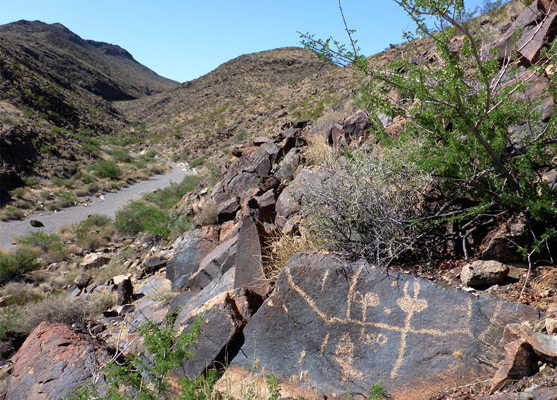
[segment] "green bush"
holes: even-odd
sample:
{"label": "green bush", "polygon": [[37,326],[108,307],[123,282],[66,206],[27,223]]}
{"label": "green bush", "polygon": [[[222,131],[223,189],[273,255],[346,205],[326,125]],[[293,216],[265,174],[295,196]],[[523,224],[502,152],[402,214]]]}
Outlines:
{"label": "green bush", "polygon": [[98,160],[91,168],[99,177],[104,178],[113,179],[113,180],[118,178],[122,175],[122,171],[116,162],[107,160]]}
{"label": "green bush", "polygon": [[15,198],[23,198],[23,197],[26,193],[26,191],[24,187],[20,187],[13,189],[10,193],[11,196]]}
{"label": "green bush", "polygon": [[32,177],[28,177],[30,178],[25,179],[25,185],[29,187],[33,187],[38,185],[40,183],[38,178]]}
{"label": "green bush", "polygon": [[[556,56],[557,46],[553,43],[543,50],[539,61],[524,72],[519,61],[517,48],[509,49],[507,59],[501,63],[502,55],[496,47],[490,57],[483,50],[482,38],[472,34],[474,29],[467,20],[464,2],[451,0],[406,0],[397,2],[418,28],[414,32],[406,32],[407,48],[410,53],[419,51],[417,44],[420,38],[429,37],[435,45],[436,63],[412,63],[412,56],[397,60],[384,68],[376,68],[372,61],[360,54],[352,37],[353,31],[348,30],[350,45],[344,46],[335,40],[316,40],[310,35],[302,35],[307,46],[320,52],[321,56],[341,64],[351,64],[369,78],[359,93],[359,101],[370,113],[373,122],[380,114],[406,121],[405,130],[397,133],[400,142],[420,139],[424,144],[414,162],[419,168],[436,177],[447,195],[463,198],[472,206],[452,209],[451,218],[489,220],[491,214],[504,213],[508,215],[523,212],[530,223],[529,227],[538,239],[532,248],[555,237],[557,232],[551,229],[557,221],[556,210],[557,194],[538,176],[554,167],[554,146],[557,129],[557,117],[554,112],[546,126],[541,123],[539,106],[541,99],[537,101],[528,100],[524,94],[527,83],[523,77],[544,74],[547,59]],[[384,147],[397,146],[397,141],[386,135],[381,124],[375,124],[376,135]],[[488,11],[501,1],[486,1],[484,7]],[[477,228],[463,222],[464,233]],[[437,26],[427,23],[432,18],[440,22]],[[547,93],[556,97],[553,84]],[[459,38],[459,46],[455,47],[455,38]],[[439,217],[436,221],[443,222],[447,218]],[[395,91],[399,96],[389,95]]]}
{"label": "green bush", "polygon": [[0,338],[3,337],[4,333],[9,330],[14,330],[18,327],[21,320],[21,313],[13,307],[6,307],[1,309],[0,310]]}
{"label": "green bush", "polygon": [[[139,329],[140,335],[143,339],[148,358],[141,355],[127,356],[124,361],[112,362],[103,368],[108,388],[107,392],[102,398],[110,400],[126,400],[130,399],[151,400],[166,398],[170,387],[169,378],[173,370],[182,366],[184,362],[194,357],[193,350],[203,329],[203,316],[199,315],[188,330],[180,334],[172,329],[172,321],[170,320],[161,325],[156,325],[149,321]],[[211,369],[204,375],[192,380],[184,376],[178,380],[182,390],[180,399],[187,400],[206,400],[211,398],[212,389],[219,376],[218,370]],[[74,388],[66,400],[88,400],[92,398],[99,398],[98,387],[93,383],[88,383],[78,388]]]}
{"label": "green bush", "polygon": [[201,165],[205,164],[206,160],[202,158],[197,158],[193,160],[189,163],[189,165],[192,169],[193,168],[200,166],[203,166]]}
{"label": "green bush", "polygon": [[129,163],[132,161],[132,157],[127,150],[127,149],[120,147],[116,147],[109,151],[109,154],[117,161],[123,163]]}
{"label": "green bush", "polygon": [[155,192],[149,193],[144,196],[144,199],[155,204],[158,207],[164,210],[170,210],[176,203],[182,199],[184,195],[195,189],[202,179],[201,177],[194,175],[189,175],[184,178],[181,183],[173,183],[167,187]]}
{"label": "green bush", "polygon": [[107,236],[104,228],[109,228],[112,221],[111,218],[101,214],[94,214],[79,223],[72,226],[72,230],[76,237],[77,244],[82,247],[89,250],[94,250],[103,245],[104,243],[103,237]]}
{"label": "green bush", "polygon": [[27,250],[16,250],[18,251],[7,253],[0,253],[0,284],[3,284],[16,277],[39,268],[39,264],[35,255],[31,252]]}
{"label": "green bush", "polygon": [[128,204],[116,214],[115,222],[115,226],[121,233],[134,235],[143,232],[149,232],[157,236],[165,238],[170,234],[168,215],[165,211],[160,209],[154,205],[150,204],[143,200],[139,200]]}

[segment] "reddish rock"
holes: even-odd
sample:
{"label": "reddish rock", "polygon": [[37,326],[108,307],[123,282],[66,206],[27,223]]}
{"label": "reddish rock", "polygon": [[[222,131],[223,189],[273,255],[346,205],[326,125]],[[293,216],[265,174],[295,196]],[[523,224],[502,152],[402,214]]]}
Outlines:
{"label": "reddish rock", "polygon": [[363,143],[369,135],[369,130],[372,126],[368,114],[362,111],[359,111],[347,117],[340,123],[335,123],[330,126],[327,135],[329,144],[336,146],[342,145],[344,144],[349,145],[353,142]]}
{"label": "reddish rock", "polygon": [[26,338],[26,334],[12,330],[7,330],[2,337],[0,343],[0,366],[4,365],[17,351],[21,347],[24,342]]}
{"label": "reddish rock", "polygon": [[[526,99],[532,102],[540,101],[538,108],[541,113],[541,121],[547,121],[551,117],[555,103],[553,97],[549,91],[551,87],[551,82],[547,77],[536,74],[526,82],[524,95]],[[525,79],[531,75],[531,71],[526,71],[521,75],[521,79]]]}
{"label": "reddish rock", "polygon": [[517,324],[510,324],[505,327],[503,342],[507,343],[511,341],[522,340],[529,344],[538,357],[539,358],[547,361],[553,363],[557,362],[557,335],[551,335],[535,332],[529,327]]}
{"label": "reddish rock", "polygon": [[218,219],[219,223],[221,223],[233,219],[236,215],[240,208],[239,197],[233,197],[219,204],[218,205]]}
{"label": "reddish rock", "polygon": [[512,380],[517,380],[530,375],[532,371],[532,348],[525,340],[521,339],[505,344],[505,358],[492,380],[490,391],[492,393],[499,390]]}
{"label": "reddish rock", "polygon": [[[542,49],[552,42],[556,35],[557,31],[557,12],[553,12],[546,17],[545,11],[550,7],[546,0],[542,0],[538,5],[534,4],[527,7],[517,18],[505,34],[492,45],[489,49],[498,48],[500,58],[505,59],[509,57],[514,50],[517,50],[523,63],[529,66],[537,62],[541,54]],[[518,42],[516,42],[516,33],[521,33]],[[487,49],[484,57],[487,57],[487,53],[492,53]]]}
{"label": "reddish rock", "polygon": [[557,2],[550,0],[539,0],[537,1],[538,9],[539,9],[545,13],[556,12],[557,12]]}
{"label": "reddish rock", "polygon": [[220,225],[219,242],[224,242],[234,236],[236,236],[239,230],[239,223],[232,221],[228,221]]}
{"label": "reddish rock", "polygon": [[32,332],[16,355],[13,367],[13,373],[9,378],[5,387],[6,399],[12,399],[55,400],[68,395],[72,388],[76,388],[93,378],[100,371],[96,370],[107,358],[106,346],[96,341],[87,334],[76,330],[64,324],[43,322]]}

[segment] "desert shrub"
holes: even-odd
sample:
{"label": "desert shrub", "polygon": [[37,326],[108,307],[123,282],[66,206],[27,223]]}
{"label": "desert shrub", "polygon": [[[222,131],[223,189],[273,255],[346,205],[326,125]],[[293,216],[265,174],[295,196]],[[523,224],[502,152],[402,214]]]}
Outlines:
{"label": "desert shrub", "polygon": [[151,175],[157,175],[162,174],[166,172],[166,168],[165,167],[161,165],[155,164],[156,165],[151,165],[148,169],[148,173]]}
{"label": "desert shrub", "polygon": [[115,226],[121,233],[134,235],[143,232],[149,232],[155,235],[163,237],[167,237],[170,232],[168,226],[167,213],[154,205],[149,203],[144,200],[139,200],[130,203],[117,213],[115,219]]}
{"label": "desert shrub", "polygon": [[116,162],[107,160],[98,160],[95,164],[90,167],[98,176],[102,178],[115,179],[119,178],[122,175],[122,171]]}
{"label": "desert shrub", "polygon": [[98,192],[101,190],[101,186],[98,183],[94,182],[89,184],[86,187],[86,189],[89,194],[93,194]]}
{"label": "desert shrub", "polygon": [[34,177],[30,177],[25,179],[25,185],[29,187],[33,187],[38,185],[40,183],[38,179],[39,178]]}
{"label": "desert shrub", "polygon": [[386,151],[382,154],[376,153],[369,153],[359,150],[350,153],[348,158],[340,159],[334,172],[319,185],[301,185],[295,191],[295,196],[300,203],[302,212],[308,219],[308,226],[312,234],[328,247],[352,257],[363,257],[379,265],[387,265],[403,253],[411,249],[420,234],[416,221],[425,213],[421,205],[430,181],[429,175],[421,171],[412,160],[420,146],[416,144]]}
{"label": "desert shrub", "polygon": [[132,161],[132,157],[129,153],[127,149],[120,147],[116,147],[111,149],[108,153],[109,154],[118,162],[125,163],[129,163]]}
{"label": "desert shrub", "polygon": [[57,209],[66,208],[71,207],[75,205],[76,199],[72,192],[65,192],[63,193],[62,193],[59,199],[54,204],[54,208]]}
{"label": "desert shrub", "polygon": [[41,258],[47,263],[58,262],[66,259],[66,254],[64,251],[67,246],[58,234],[50,234],[40,231],[34,231],[22,237],[18,237],[16,240],[21,247],[31,249],[40,249],[41,253]]}
{"label": "desert shrub", "polygon": [[55,323],[62,323],[70,325],[74,323],[86,323],[90,315],[87,301],[80,299],[71,299],[62,295],[57,296],[51,296],[46,298],[39,302],[26,306],[23,313],[23,319],[18,329],[24,332],[29,333],[43,321]]}
{"label": "desert shrub", "polygon": [[12,306],[23,305],[27,303],[40,301],[39,300],[43,297],[34,289],[33,285],[22,282],[7,282],[0,290],[0,295],[5,298],[3,302],[5,306]]}
{"label": "desert shrub", "polygon": [[14,189],[10,192],[10,195],[15,198],[23,198],[26,193],[26,191],[24,187],[19,187]]}
{"label": "desert shrub", "polygon": [[13,207],[9,206],[0,211],[2,212],[0,214],[0,219],[3,221],[18,220],[23,218],[25,214],[24,214],[23,210]]}
{"label": "desert shrub", "polygon": [[3,284],[16,277],[39,268],[39,264],[36,255],[27,250],[19,249],[14,252],[4,253],[0,253],[0,284]]}
{"label": "desert shrub", "polygon": [[36,247],[40,248],[43,252],[47,252],[50,249],[60,251],[64,249],[65,245],[58,234],[49,234],[45,232],[39,231],[34,231],[24,236],[16,238],[18,244],[28,247],[32,248]]}
{"label": "desert shrub", "polygon": [[104,243],[103,237],[112,235],[104,231],[104,228],[111,224],[112,219],[107,216],[100,214],[94,214],[77,224],[76,224],[71,228],[76,237],[76,242],[81,246],[89,250],[94,250],[103,245]]}
{"label": "desert shrub", "polygon": [[195,225],[202,226],[211,225],[216,223],[218,219],[218,208],[216,202],[210,200],[203,203],[200,207],[199,212],[195,214],[193,221]]}
{"label": "desert shrub", "polygon": [[6,331],[10,330],[14,330],[18,327],[21,320],[21,314],[19,310],[13,307],[7,307],[0,309],[0,339],[4,335]]}
{"label": "desert shrub", "polygon": [[193,160],[189,163],[189,165],[192,169],[193,168],[204,165],[206,160],[202,158],[197,158]]}

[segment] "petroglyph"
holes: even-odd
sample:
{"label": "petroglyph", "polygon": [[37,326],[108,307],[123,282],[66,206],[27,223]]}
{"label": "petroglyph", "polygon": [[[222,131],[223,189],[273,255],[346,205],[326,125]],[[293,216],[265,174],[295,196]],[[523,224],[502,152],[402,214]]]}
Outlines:
{"label": "petroglyph", "polygon": [[[351,278],[346,299],[346,309],[344,313],[335,313],[339,315],[345,314],[344,319],[326,313],[319,308],[317,299],[312,298],[295,283],[289,270],[285,271],[289,285],[327,325],[335,325],[336,330],[342,330],[342,325],[356,325],[361,327],[361,333],[356,346],[348,333],[343,333],[339,340],[331,341],[331,331],[327,331],[320,345],[320,357],[324,355],[331,345],[332,359],[341,371],[343,381],[349,378],[363,378],[363,372],[359,370],[355,364],[354,352],[357,346],[367,346],[367,351],[376,351],[378,347],[385,346],[389,341],[385,331],[400,333],[400,340],[397,344],[397,357],[390,371],[391,380],[396,378],[406,356],[408,335],[421,335],[432,338],[443,338],[456,335],[464,335],[474,339],[470,326],[472,314],[472,300],[469,298],[462,309],[464,316],[458,327],[450,329],[437,329],[417,328],[412,326],[412,319],[415,314],[427,312],[429,305],[427,299],[420,298],[421,284],[417,281],[404,283],[402,297],[396,299],[396,304],[400,311],[386,307],[382,308],[380,296],[372,291],[363,291],[357,288],[360,276],[365,269],[365,265],[357,269]],[[397,321],[403,321],[402,324],[379,322],[373,320],[373,313],[381,313]],[[321,283],[321,290],[326,286],[326,280],[332,277],[326,272]],[[391,281],[391,287],[398,286],[398,281]],[[400,318],[400,312],[404,313],[404,319]]]}

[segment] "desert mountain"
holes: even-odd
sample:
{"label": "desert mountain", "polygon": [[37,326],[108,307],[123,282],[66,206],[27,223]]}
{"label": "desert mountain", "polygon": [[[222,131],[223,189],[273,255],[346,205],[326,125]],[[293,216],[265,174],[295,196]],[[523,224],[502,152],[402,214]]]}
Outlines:
{"label": "desert mountain", "polygon": [[323,63],[314,52],[301,48],[289,47],[244,55],[227,62],[208,74],[169,91],[132,101],[118,102],[114,105],[129,120],[144,125],[150,132],[163,136],[163,143],[170,144],[174,152],[196,153],[204,148],[209,153],[230,150],[230,144],[241,142],[250,137],[271,134],[277,127],[291,125],[296,119],[320,117],[326,105],[339,106],[357,84],[352,70],[341,68],[329,62]]}
{"label": "desert mountain", "polygon": [[0,26],[0,135],[2,192],[0,198],[2,203],[10,199],[9,191],[23,184],[23,178],[31,176],[68,178],[77,172],[78,165],[86,165],[98,155],[84,149],[85,142],[89,137],[112,133],[124,127],[127,123],[109,103],[114,100],[133,99],[159,92],[175,87],[178,83],[160,76],[136,61],[130,53],[118,46],[89,40],[84,40],[60,24],[47,24],[37,21],[20,21]]}
{"label": "desert mountain", "polygon": [[35,61],[42,66],[39,71],[65,88],[80,87],[106,100],[128,100],[164,91],[176,86],[177,82],[160,76],[151,70],[137,62],[129,52],[116,45],[83,39],[59,23],[48,24],[38,21],[22,21],[0,26],[0,37],[16,48],[23,51],[30,58],[20,60],[24,65],[33,66],[29,62]]}

